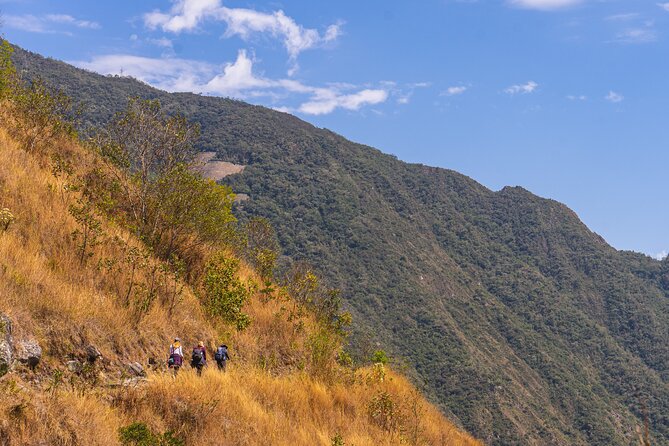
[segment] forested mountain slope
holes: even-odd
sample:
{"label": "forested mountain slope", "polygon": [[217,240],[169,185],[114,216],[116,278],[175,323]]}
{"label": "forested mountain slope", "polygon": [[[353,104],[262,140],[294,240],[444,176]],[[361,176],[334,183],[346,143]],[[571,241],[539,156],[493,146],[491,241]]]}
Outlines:
{"label": "forested mountain slope", "polygon": [[25,77],[40,76],[86,105],[85,118],[90,123],[103,123],[125,106],[127,96],[158,98],[168,109],[179,110],[202,124],[201,149],[216,151],[221,159],[247,166],[243,172],[223,179],[236,192],[251,196],[236,208],[241,216],[264,216],[273,221],[285,256],[311,261],[332,286],[340,287],[356,322],[353,348],[363,353],[378,342],[408,362],[409,370],[445,412],[457,418],[467,429],[490,444],[628,445],[636,440],[635,428],[643,424],[646,412],[654,444],[669,445],[669,260],[659,262],[639,254],[617,251],[590,230],[565,205],[536,196],[518,186],[495,192],[456,172],[404,162],[283,113],[227,99],[161,92],[129,78],[101,76],[19,50],[14,59]]}

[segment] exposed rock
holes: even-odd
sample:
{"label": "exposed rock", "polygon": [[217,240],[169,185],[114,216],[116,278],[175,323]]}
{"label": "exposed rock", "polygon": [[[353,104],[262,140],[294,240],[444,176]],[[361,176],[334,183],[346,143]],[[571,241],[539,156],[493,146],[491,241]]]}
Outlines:
{"label": "exposed rock", "polygon": [[145,371],[143,367],[140,363],[136,362],[132,362],[127,364],[129,371],[133,374],[137,376],[145,376]]}
{"label": "exposed rock", "polygon": [[85,348],[85,350],[88,362],[93,363],[97,361],[98,359],[102,358],[102,354],[101,353],[94,345],[90,344]]}
{"label": "exposed rock", "polygon": [[41,359],[42,354],[42,350],[40,346],[37,342],[33,340],[25,340],[19,342],[17,347],[17,360],[22,363],[34,370],[39,363]]}
{"label": "exposed rock", "polygon": [[73,373],[80,373],[82,369],[82,364],[77,360],[70,360],[66,362],[66,365],[69,371]]}
{"label": "exposed rock", "polygon": [[13,357],[12,340],[11,336],[12,328],[11,320],[3,314],[0,314],[0,376],[2,376],[8,372],[11,366]]}
{"label": "exposed rock", "polygon": [[122,381],[120,385],[124,387],[136,387],[140,385],[145,383],[147,381],[146,378],[142,377],[130,377],[132,378],[127,378]]}

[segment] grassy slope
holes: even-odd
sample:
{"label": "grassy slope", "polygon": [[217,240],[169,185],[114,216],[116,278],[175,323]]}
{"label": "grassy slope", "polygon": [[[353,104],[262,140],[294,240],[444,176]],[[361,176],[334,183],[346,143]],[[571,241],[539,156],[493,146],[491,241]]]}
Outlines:
{"label": "grassy slope", "polygon": [[[198,299],[187,288],[171,319],[159,299],[137,324],[130,310],[120,305],[113,291],[114,285],[129,280],[125,270],[110,276],[94,267],[98,259],[120,256],[115,244],[106,242],[96,248],[94,257],[81,266],[70,234],[77,228],[67,209],[78,194],[60,192],[61,185],[50,172],[49,156],[25,153],[0,127],[0,207],[9,207],[17,218],[8,231],[0,234],[0,311],[14,320],[14,339],[32,338],[39,341],[45,354],[35,374],[20,366],[0,379],[0,442],[3,446],[49,444],[74,445],[118,445],[118,428],[134,421],[143,421],[159,433],[170,429],[193,445],[220,444],[329,445],[338,432],[346,442],[357,445],[400,444],[399,433],[387,433],[369,419],[367,405],[376,394],[386,390],[408,414],[411,407],[417,407],[420,444],[474,445],[478,443],[455,428],[402,377],[390,371],[383,381],[366,378],[370,371],[358,370],[356,378],[344,371],[329,385],[312,377],[308,367],[301,371],[282,358],[299,359],[308,357],[306,342],[315,325],[307,316],[303,320],[305,330],[296,330],[296,321],[288,321],[282,308],[288,302],[252,300],[247,309],[254,322],[243,334],[222,330],[233,349],[234,359],[226,375],[208,369],[201,379],[185,369],[176,379],[160,371],[150,372],[147,383],[129,387],[115,386],[125,375],[125,362],[146,360],[147,356],[163,359],[171,337],[181,335],[188,347],[203,338],[211,349],[223,327],[215,327],[204,317]],[[95,371],[95,381],[67,372],[64,361],[80,355],[87,344],[94,344],[105,358]],[[51,141],[49,151],[77,160],[76,169],[80,174],[96,164],[96,156],[68,140]],[[108,241],[115,235],[136,244],[124,229],[104,220],[103,227]],[[258,365],[266,352],[273,352],[281,357],[263,368]],[[253,272],[245,266],[242,276],[253,276]]]}
{"label": "grassy slope", "polygon": [[184,94],[166,94],[127,78],[106,78],[21,52],[17,59],[28,76],[41,75],[90,106],[86,119],[99,123],[124,106],[125,96],[157,97],[170,108],[181,110],[203,125],[202,149],[217,150],[223,159],[248,166],[243,173],[225,179],[236,191],[251,195],[238,211],[242,216],[261,215],[270,218],[278,230],[285,254],[312,261],[334,286],[341,287],[355,316],[358,349],[381,342],[409,362],[409,369],[441,407],[482,438],[493,444],[628,444],[643,416],[642,402],[648,400],[651,429],[659,444],[669,444],[669,261],[658,262],[637,254],[617,252],[585,227],[571,210],[553,201],[541,199],[518,187],[494,192],[455,172],[405,163],[284,114],[235,101]]}

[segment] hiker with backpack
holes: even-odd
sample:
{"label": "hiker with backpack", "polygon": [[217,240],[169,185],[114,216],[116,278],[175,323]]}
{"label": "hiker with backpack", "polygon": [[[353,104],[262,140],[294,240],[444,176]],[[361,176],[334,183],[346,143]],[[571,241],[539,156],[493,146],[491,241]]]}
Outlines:
{"label": "hiker with backpack", "polygon": [[175,376],[183,362],[183,350],[181,345],[180,338],[176,337],[171,345],[170,345],[168,361],[168,368],[173,369]]}
{"label": "hiker with backpack", "polygon": [[200,341],[197,346],[193,348],[191,360],[191,366],[197,370],[197,375],[201,377],[202,370],[206,364],[206,350],[203,341]]}
{"label": "hiker with backpack", "polygon": [[228,349],[227,345],[221,344],[217,349],[215,356],[215,360],[217,364],[218,370],[223,372],[226,370],[227,360],[229,360]]}

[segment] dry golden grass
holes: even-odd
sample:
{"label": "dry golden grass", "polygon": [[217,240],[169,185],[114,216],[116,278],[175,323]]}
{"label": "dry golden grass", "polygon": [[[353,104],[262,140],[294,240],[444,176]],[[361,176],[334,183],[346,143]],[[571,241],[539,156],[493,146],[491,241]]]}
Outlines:
{"label": "dry golden grass", "polygon": [[[119,445],[118,429],[139,420],[157,432],[173,431],[191,445],[330,445],[338,433],[347,446],[404,444],[457,445],[480,444],[454,427],[402,377],[391,372],[381,381],[370,369],[354,372],[341,369],[328,384],[316,379],[309,361],[309,338],[318,327],[309,316],[290,320],[291,302],[283,299],[254,297],[246,308],[254,323],[241,333],[207,320],[195,294],[187,286],[170,317],[164,299],[158,297],[148,311],[138,317],[131,307],[124,306],[117,290],[130,282],[130,272],[123,268],[109,272],[95,266],[100,260],[123,257],[122,247],[112,239],[123,239],[128,246],[141,246],[124,228],[103,219],[104,240],[85,264],[81,266],[71,234],[78,227],[67,207],[78,199],[78,192],[62,192],[63,183],[52,175],[49,157],[55,152],[76,161],[75,169],[80,176],[98,162],[95,155],[69,140],[54,141],[45,153],[27,153],[0,127],[0,208],[8,207],[17,218],[6,232],[0,232],[0,311],[13,319],[15,339],[35,338],[44,349],[43,360],[35,373],[20,367],[0,379],[0,445]],[[175,378],[160,368],[149,373],[149,380],[134,387],[119,385],[127,373],[125,364],[130,361],[145,363],[149,356],[164,362],[167,348],[173,336],[183,337],[185,350],[199,340],[205,340],[210,349],[223,340],[229,344],[234,358],[224,375],[210,367],[200,378],[186,368]],[[369,416],[369,403],[382,392],[387,392],[402,423],[388,432]],[[96,345],[105,359],[84,377],[66,371],[65,360],[81,356],[87,344]],[[259,280],[251,268],[242,264],[241,278]],[[138,272],[135,280],[147,279],[148,268]]]}

